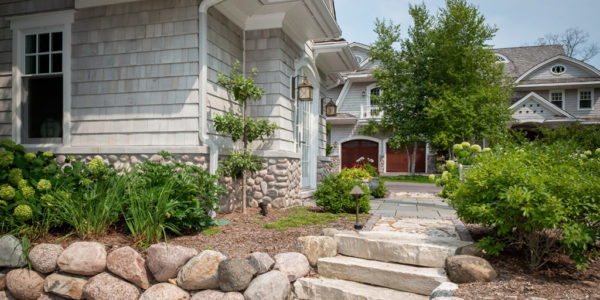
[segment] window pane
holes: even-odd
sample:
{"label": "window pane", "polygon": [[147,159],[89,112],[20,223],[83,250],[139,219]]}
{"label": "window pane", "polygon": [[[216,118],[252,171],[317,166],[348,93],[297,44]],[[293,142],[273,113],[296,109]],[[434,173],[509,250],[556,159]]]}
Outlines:
{"label": "window pane", "polygon": [[35,53],[36,51],[36,35],[28,35],[26,36],[25,47],[25,52],[26,54]]}
{"label": "window pane", "polygon": [[590,108],[592,107],[591,102],[592,104],[591,100],[581,100],[580,103],[580,108],[586,108],[584,109]]}
{"label": "window pane", "polygon": [[40,34],[39,37],[39,47],[38,52],[48,52],[49,50],[49,34],[47,33],[43,34]]}
{"label": "window pane", "polygon": [[54,32],[56,33],[52,33],[52,51],[62,51],[62,32]]}
{"label": "window pane", "polygon": [[43,78],[29,78],[25,80],[29,81],[25,85],[27,88],[27,95],[24,121],[27,127],[26,138],[51,138],[62,137],[62,127],[63,111],[62,100],[63,96],[62,83],[62,77],[47,77]]}
{"label": "window pane", "polygon": [[45,54],[47,55],[39,55],[38,58],[38,73],[41,74],[45,73],[49,73],[49,55]]}
{"label": "window pane", "polygon": [[32,56],[26,56],[25,65],[25,74],[35,74],[36,72],[36,56],[34,55]]}
{"label": "window pane", "polygon": [[58,54],[52,54],[52,62],[51,60],[52,66],[52,72],[54,73],[58,73],[62,72],[62,54],[60,53],[56,53]]}

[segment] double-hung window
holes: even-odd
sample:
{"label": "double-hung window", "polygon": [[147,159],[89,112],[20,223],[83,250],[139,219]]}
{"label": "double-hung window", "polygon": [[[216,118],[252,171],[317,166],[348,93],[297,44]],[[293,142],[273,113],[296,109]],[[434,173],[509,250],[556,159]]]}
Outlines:
{"label": "double-hung window", "polygon": [[71,85],[70,81],[71,25],[73,21],[73,11],[60,11],[56,12],[14,17],[10,19],[13,32],[13,101],[14,122],[13,127],[13,137],[18,143],[39,145],[48,144],[68,144],[70,113],[70,95]]}
{"label": "double-hung window", "polygon": [[589,110],[593,109],[593,90],[589,89],[585,89],[587,90],[578,90],[578,109],[583,110]]}
{"label": "double-hung window", "polygon": [[564,91],[560,90],[556,91],[550,91],[550,102],[556,106],[562,109],[564,109]]}

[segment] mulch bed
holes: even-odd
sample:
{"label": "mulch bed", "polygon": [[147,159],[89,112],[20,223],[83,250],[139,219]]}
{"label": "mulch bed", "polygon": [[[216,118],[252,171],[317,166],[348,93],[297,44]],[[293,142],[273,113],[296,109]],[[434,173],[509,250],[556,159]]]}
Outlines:
{"label": "mulch bed", "polygon": [[[466,299],[525,299],[529,297],[538,297],[561,300],[572,299],[600,299],[600,259],[589,264],[586,272],[577,269],[572,261],[566,256],[562,255],[549,262],[538,271],[530,271],[527,267],[527,262],[523,253],[515,252],[510,252],[502,255],[486,257],[498,273],[498,277],[494,281],[486,283],[478,283],[460,284],[456,296]],[[476,225],[466,225],[475,240],[485,235],[485,229]]]}
{"label": "mulch bed", "polygon": [[[180,245],[196,249],[200,252],[209,249],[221,252],[227,256],[245,258],[251,253],[256,251],[265,252],[272,256],[279,253],[297,251],[295,242],[298,237],[310,235],[319,235],[324,227],[318,226],[308,226],[289,228],[285,231],[263,228],[264,224],[273,222],[288,215],[291,211],[283,209],[277,210],[271,209],[266,217],[259,214],[259,208],[248,208],[247,213],[235,212],[218,215],[217,219],[226,219],[232,222],[224,226],[218,226],[221,231],[215,235],[209,236],[196,232],[189,232],[182,236],[170,236],[167,240],[169,244]],[[133,245],[134,241],[124,230],[124,226],[118,226],[111,229],[107,235],[92,240],[103,243],[111,248],[116,248],[124,246],[131,246],[142,252],[142,248],[138,245]],[[81,240],[74,235],[65,238],[63,234],[50,234],[42,239],[35,241],[35,244],[46,242],[57,242],[65,248],[72,243]],[[336,228],[342,230],[353,230],[354,221],[350,218],[340,217],[337,222],[330,223],[325,227]]]}

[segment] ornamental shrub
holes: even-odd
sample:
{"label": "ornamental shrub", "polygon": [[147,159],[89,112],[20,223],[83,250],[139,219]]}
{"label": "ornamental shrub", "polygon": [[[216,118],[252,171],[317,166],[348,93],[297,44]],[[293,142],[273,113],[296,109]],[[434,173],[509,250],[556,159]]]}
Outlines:
{"label": "ornamental shrub", "polygon": [[[316,204],[325,208],[333,213],[356,213],[356,201],[350,192],[358,182],[356,178],[355,180],[350,174],[349,169],[344,169],[346,174],[342,175],[343,171],[339,174],[326,176],[319,185],[313,196],[316,200]],[[359,186],[364,193],[364,195],[359,198],[359,210],[362,214],[370,210],[370,192],[368,186],[365,184],[359,184]],[[357,169],[365,172],[363,169]]]}
{"label": "ornamental shrub", "polygon": [[23,204],[16,206],[13,213],[16,219],[23,222],[32,219],[33,215],[33,213],[32,208],[28,205]]}
{"label": "ornamental shrub", "polygon": [[7,184],[0,188],[0,199],[7,200],[12,200],[15,196],[15,189],[11,186]]}
{"label": "ornamental shrub", "polygon": [[370,193],[376,198],[383,198],[387,194],[388,190],[383,180],[379,179],[378,186]]}
{"label": "ornamental shrub", "polygon": [[481,240],[479,246],[491,254],[498,254],[509,245],[516,245],[527,252],[530,269],[537,269],[561,250],[571,257],[579,268],[584,267],[598,253],[594,243],[600,236],[600,185],[597,180],[600,176],[600,155],[595,154],[588,156],[570,144],[559,143],[553,144],[544,144],[535,142],[529,144],[497,147],[492,151],[486,151],[473,156],[473,165],[464,171],[464,180],[459,183],[457,171],[451,170],[441,176],[437,183],[444,187],[442,194],[450,199],[451,205],[455,207],[460,218],[469,223],[476,223],[491,227],[494,234]]}

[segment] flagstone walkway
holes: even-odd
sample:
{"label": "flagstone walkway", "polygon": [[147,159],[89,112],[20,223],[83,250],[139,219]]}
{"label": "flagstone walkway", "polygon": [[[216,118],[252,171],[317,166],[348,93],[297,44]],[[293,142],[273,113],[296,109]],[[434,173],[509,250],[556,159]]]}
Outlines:
{"label": "flagstone walkway", "polygon": [[371,207],[370,213],[386,217],[408,217],[424,219],[451,219],[456,218],[455,210],[451,207],[441,198],[429,193],[408,193],[394,193],[391,198],[374,199],[370,201]]}

